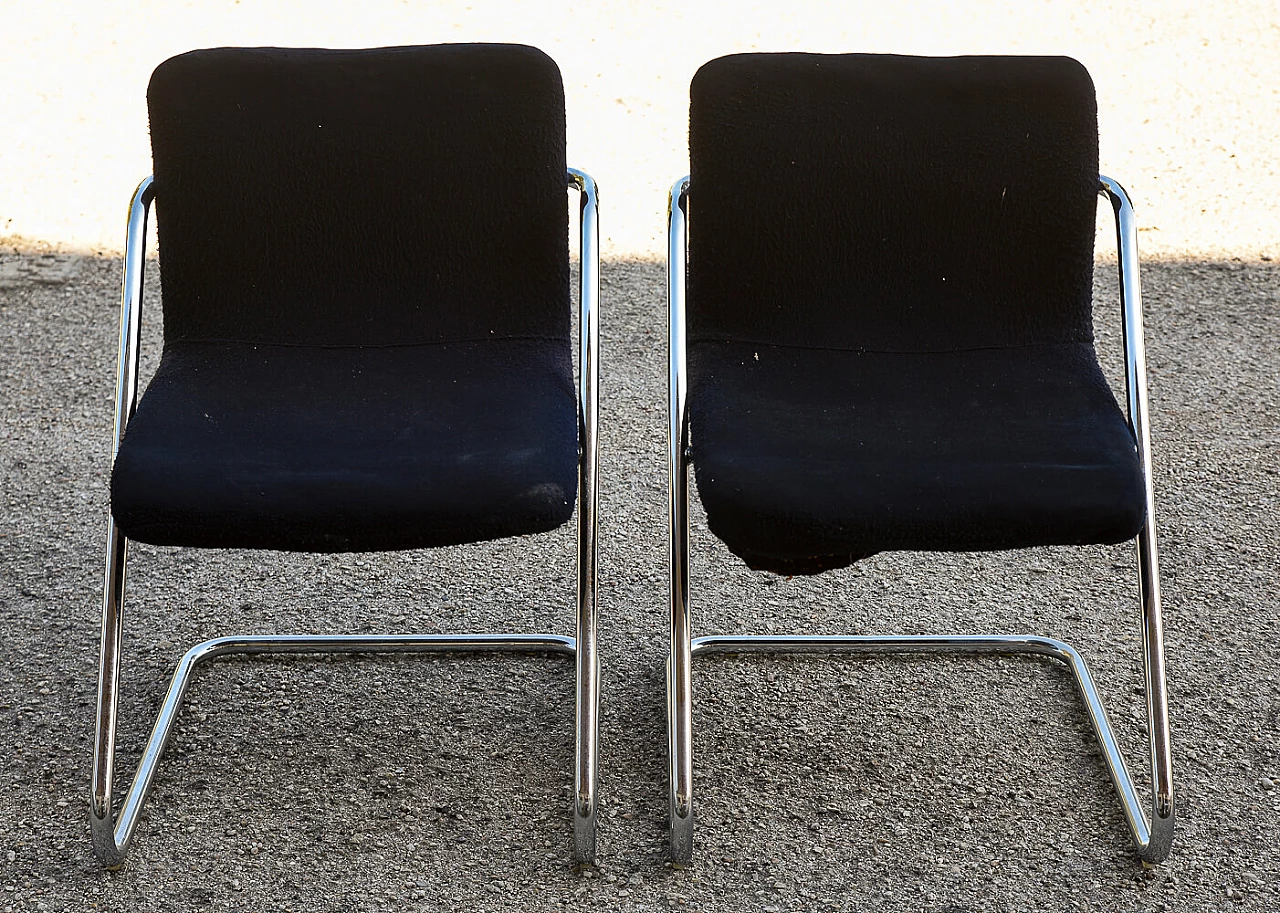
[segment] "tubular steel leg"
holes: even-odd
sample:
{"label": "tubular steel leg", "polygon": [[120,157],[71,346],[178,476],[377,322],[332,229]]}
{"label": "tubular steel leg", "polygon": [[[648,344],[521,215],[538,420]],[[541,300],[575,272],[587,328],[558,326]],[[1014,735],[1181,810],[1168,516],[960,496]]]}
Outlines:
{"label": "tubular steel leg", "polygon": [[670,852],[673,865],[684,866],[692,857],[693,827],[691,623],[689,618],[687,433],[684,298],[685,257],[687,233],[686,209],[689,180],[686,176],[677,181],[670,192],[668,214],[669,420],[668,435],[670,578],[670,651],[667,666],[667,714],[668,736]]}
{"label": "tubular steel leg", "polygon": [[[1126,388],[1129,422],[1143,470],[1146,522],[1137,539],[1139,583],[1143,637],[1148,729],[1153,791],[1149,841],[1140,850],[1145,861],[1159,862],[1168,855],[1172,842],[1175,816],[1172,777],[1172,757],[1164,654],[1153,477],[1148,416],[1147,378],[1136,218],[1130,197],[1120,184],[1110,177],[1099,175],[1099,193],[1106,196],[1112,204],[1116,229],[1126,373]],[[1131,827],[1148,824],[1141,817]]]}
{"label": "tubular steel leg", "polygon": [[594,862],[596,851],[598,791],[598,723],[600,666],[597,650],[598,411],[599,383],[599,237],[597,191],[593,180],[581,171],[569,170],[569,181],[579,189],[581,228],[580,253],[580,338],[579,437],[581,444],[579,464],[577,623],[575,730],[575,767],[573,817],[573,847],[576,860],[586,863]]}
{"label": "tubular steel leg", "polygon": [[[682,866],[691,861],[694,823],[692,780],[692,657],[691,628],[688,607],[688,547],[673,548],[671,559],[671,616],[670,653],[667,664],[667,711],[668,733],[670,852],[673,865]],[[683,510],[672,520],[673,542],[687,541],[687,518]]]}
{"label": "tubular steel leg", "polygon": [[680,481],[672,498],[671,525],[671,613],[670,652],[667,664],[667,713],[668,735],[670,851],[673,864],[681,866],[691,861],[694,823],[692,757],[692,656],[691,627],[688,601],[689,593],[687,531],[687,478],[680,464]]}
{"label": "tubular steel leg", "polygon": [[1157,864],[1167,858],[1172,846],[1175,821],[1171,742],[1159,591],[1158,560],[1152,521],[1148,520],[1137,541],[1140,601],[1142,608],[1144,679],[1147,708],[1147,726],[1152,787],[1152,815],[1148,821],[1140,807],[1126,808],[1126,815],[1144,861]]}
{"label": "tubular steel leg", "polygon": [[113,519],[108,524],[98,691],[91,789],[90,814],[91,838],[95,853],[104,866],[113,870],[123,863],[128,836],[120,843],[115,839],[111,814],[115,754],[114,747],[117,718],[121,664],[122,622],[127,556],[127,540],[116,528]]}
{"label": "tubular steel leg", "polygon": [[[873,654],[968,653],[1032,654],[1053,658],[1067,665],[1073,674],[1078,691],[1088,710],[1093,728],[1140,857],[1147,862],[1160,862],[1167,856],[1169,847],[1164,835],[1172,824],[1162,825],[1158,813],[1154,821],[1155,832],[1148,821],[1107,715],[1101,696],[1084,659],[1075,648],[1060,640],[1033,635],[915,635],[909,636],[726,635],[701,637],[692,640],[693,656],[716,653],[810,653]],[[1167,731],[1162,734],[1158,728],[1151,731],[1153,746],[1163,740],[1167,745]],[[1158,812],[1159,783],[1155,782]],[[1148,691],[1149,707],[1152,691]]]}
{"label": "tubular steel leg", "polygon": [[[109,868],[116,868],[123,863],[124,849],[112,835],[111,812],[115,741],[123,632],[122,620],[128,547],[126,537],[118,530],[112,517],[108,518],[98,693],[90,803],[91,838],[99,859]],[[129,205],[121,296],[112,459],[117,455],[122,435],[136,408],[141,324],[141,304],[145,271],[146,234],[150,202],[154,199],[154,182],[149,175],[137,186]]]}

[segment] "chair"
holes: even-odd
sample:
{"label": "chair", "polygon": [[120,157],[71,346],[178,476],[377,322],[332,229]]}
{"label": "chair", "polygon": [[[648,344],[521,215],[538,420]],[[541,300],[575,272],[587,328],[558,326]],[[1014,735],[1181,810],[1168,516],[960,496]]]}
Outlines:
{"label": "chair", "polygon": [[[678,864],[691,859],[693,834],[691,660],[709,653],[1030,653],[1057,659],[1072,669],[1142,859],[1162,861],[1171,847],[1174,811],[1148,431],[1136,232],[1130,201],[1117,182],[1099,175],[1096,107],[1092,82],[1081,64],[1066,58],[1004,57],[921,58],[873,55],[743,54],[710,61],[691,82],[690,175],[674,183],[669,210],[669,432],[671,644],[667,680],[671,855]],[[691,636],[687,504],[690,461],[711,531],[750,567],[787,575],[820,573],[886,550],[971,551],[1137,540],[1153,813],[1145,815],[1086,664],[1071,645],[1043,636]],[[1097,194],[1109,197],[1117,220],[1129,413],[1127,422],[1104,380],[1093,346],[1090,298]]]}
{"label": "chair", "polygon": [[[599,268],[596,190],[591,177],[565,166],[565,104],[559,70],[540,50],[516,45],[446,45],[359,50],[223,49],[193,51],[160,64],[147,90],[155,170],[131,200],[125,263],[91,814],[93,845],[102,864],[121,866],[193,671],[215,657],[248,653],[547,652],[576,658],[573,852],[584,861],[594,856],[597,774],[596,558]],[[567,523],[578,505],[576,634],[301,636],[226,636],[193,646],[180,661],[131,785],[117,814],[112,799],[127,540],[166,545],[332,552],[416,549],[539,533]],[[136,408],[141,294],[148,206],[157,200],[165,347],[156,374]],[[580,370],[576,397],[572,372],[566,189],[576,188],[581,202]]]}

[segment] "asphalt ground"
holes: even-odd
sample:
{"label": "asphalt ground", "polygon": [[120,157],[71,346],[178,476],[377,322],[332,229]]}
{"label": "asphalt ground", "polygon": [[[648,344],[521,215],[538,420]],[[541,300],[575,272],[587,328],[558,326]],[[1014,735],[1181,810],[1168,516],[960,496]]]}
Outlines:
{"label": "asphalt ground", "polygon": [[[1139,864],[1069,673],[1051,661],[1014,658],[707,658],[696,665],[696,864],[681,872],[666,866],[663,677],[666,631],[664,280],[660,262],[611,259],[604,264],[601,527],[602,801],[598,868],[579,872],[570,862],[572,664],[552,657],[222,660],[197,675],[125,869],[105,874],[90,853],[87,813],[120,267],[117,258],[6,253],[0,259],[0,731],[8,734],[0,808],[0,910],[775,910],[1268,910],[1280,899],[1280,671],[1274,658],[1280,476],[1280,268],[1267,260],[1149,260],[1143,270],[1178,811],[1174,854],[1155,869]],[[572,526],[543,537],[401,555],[319,556],[136,547],[131,560],[120,737],[122,779],[132,769],[177,657],[196,640],[225,633],[572,630]],[[1136,779],[1146,781],[1134,556],[1132,546],[952,556],[885,553],[838,572],[791,581],[745,570],[709,535],[695,507],[693,582],[697,632],[1032,632],[1059,635],[1079,646],[1100,681]],[[1100,262],[1096,281],[1099,345],[1110,377],[1120,372],[1115,264]],[[144,376],[159,353],[158,282],[147,293]]]}

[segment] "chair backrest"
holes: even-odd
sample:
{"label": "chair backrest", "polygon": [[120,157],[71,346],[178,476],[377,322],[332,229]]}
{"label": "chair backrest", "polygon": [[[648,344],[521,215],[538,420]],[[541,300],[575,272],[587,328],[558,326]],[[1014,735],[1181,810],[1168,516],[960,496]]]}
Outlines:
{"label": "chair backrest", "polygon": [[154,72],[148,94],[153,149],[166,340],[217,340],[314,345],[382,345],[524,337],[568,338],[569,317],[564,95],[556,63],[535,48],[513,45],[441,45],[364,50],[210,49],[174,56]]}
{"label": "chair backrest", "polygon": [[876,351],[938,351],[1093,340],[1090,307],[1098,170],[1096,102],[1087,70],[1070,58],[1000,57],[921,58],[883,55],[743,54],[713,60],[700,68],[691,85],[690,159],[689,337]]}

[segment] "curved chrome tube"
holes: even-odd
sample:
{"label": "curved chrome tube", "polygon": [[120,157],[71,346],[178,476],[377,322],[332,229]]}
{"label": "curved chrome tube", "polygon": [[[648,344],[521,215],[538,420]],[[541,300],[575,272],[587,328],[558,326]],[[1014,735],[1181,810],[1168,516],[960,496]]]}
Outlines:
{"label": "curved chrome tube", "polygon": [[112,449],[113,461],[118,451],[121,437],[137,405],[138,368],[141,322],[141,305],[145,267],[146,237],[149,209],[155,195],[153,176],[148,176],[140,182],[131,199],[127,227],[126,250],[121,296],[121,311],[117,374],[117,394]]}
{"label": "curved chrome tube", "polygon": [[668,210],[668,298],[669,354],[668,398],[669,408],[668,442],[670,577],[670,651],[667,666],[667,714],[668,736],[670,848],[673,865],[686,865],[692,856],[693,821],[691,627],[689,612],[688,542],[687,399],[685,288],[689,176],[677,180],[670,191]]}
{"label": "curved chrome tube", "polygon": [[882,655],[889,654],[949,653],[972,654],[1025,654],[1045,656],[1064,662],[1073,674],[1078,691],[1088,710],[1094,732],[1104,755],[1110,777],[1119,795],[1126,818],[1142,858],[1152,862],[1145,849],[1150,841],[1139,798],[1108,717],[1099,691],[1083,657],[1074,647],[1058,639],[1025,634],[1021,635],[791,636],[758,636],[740,635],[700,637],[692,641],[693,655],[735,653],[830,653]]}
{"label": "curved chrome tube", "polygon": [[581,448],[579,463],[577,620],[577,679],[575,717],[576,745],[573,813],[574,855],[581,862],[595,859],[598,774],[599,661],[597,651],[597,620],[598,546],[597,542],[599,378],[599,240],[597,187],[592,177],[581,171],[569,168],[568,179],[579,190],[580,206],[579,433]]}
{"label": "curved chrome tube", "polygon": [[94,846],[100,860],[111,869],[123,863],[154,780],[158,765],[178,717],[192,675],[200,665],[220,657],[249,654],[327,654],[465,652],[546,652],[574,656],[576,643],[573,638],[555,635],[504,635],[288,635],[232,636],[210,639],[191,648],[177,664],[164,700],[140,760],[132,783],[126,794],[113,826],[109,815],[92,817]]}
{"label": "curved chrome tube", "polygon": [[[117,814],[112,814],[116,725],[121,663],[122,619],[127,541],[109,517],[97,718],[94,748],[90,822],[94,852],[102,864],[113,869],[122,866],[193,672],[206,661],[232,654],[450,652],[544,652],[575,656],[577,665],[574,830],[574,852],[579,860],[593,862],[596,842],[599,663],[596,649],[599,368],[599,240],[596,187],[589,175],[570,169],[566,180],[580,191],[582,209],[579,422],[580,457],[579,462],[577,637],[548,634],[446,635],[280,635],[219,637],[194,646],[178,663],[134,777]],[[113,459],[137,401],[141,298],[148,208],[154,195],[151,177],[139,184],[130,208],[124,268]]]}
{"label": "curved chrome tube", "polygon": [[1141,603],[1148,730],[1154,811],[1149,822],[1138,806],[1125,809],[1143,858],[1152,862],[1162,861],[1170,852],[1175,821],[1172,760],[1159,581],[1159,569],[1148,412],[1145,351],[1136,222],[1130,197],[1116,180],[1099,175],[1099,193],[1107,196],[1115,214],[1126,367],[1126,380],[1129,420],[1143,471],[1146,521],[1137,538],[1139,593]]}
{"label": "curved chrome tube", "polygon": [[[113,835],[111,812],[115,756],[114,741],[117,719],[123,626],[122,615],[128,540],[117,530],[113,517],[108,517],[106,567],[104,585],[97,708],[91,780],[90,817],[93,843],[99,859],[110,868],[120,866],[128,843],[118,844]],[[114,430],[111,455],[113,463],[124,431],[136,408],[137,398],[141,310],[145,262],[146,232],[149,208],[154,196],[153,177],[147,176],[136,188],[129,207],[121,301]]]}
{"label": "curved chrome tube", "polygon": [[1147,862],[1161,862],[1170,852],[1174,819],[1171,759],[1154,515],[1136,232],[1130,200],[1116,181],[1100,176],[1100,192],[1108,195],[1115,209],[1119,244],[1129,415],[1144,474],[1147,521],[1137,541],[1153,794],[1153,817],[1148,820],[1109,721],[1099,691],[1080,653],[1064,641],[1032,635],[876,636],[719,636],[692,638],[689,617],[687,474],[688,421],[686,399],[685,286],[689,178],[684,176],[671,189],[668,213],[669,395],[668,459],[669,479],[671,645],[667,668],[671,854],[674,865],[685,865],[691,857],[693,830],[692,775],[692,687],[690,669],[692,656],[716,653],[1026,653],[1051,657],[1069,665],[1084,702],[1140,857]]}

